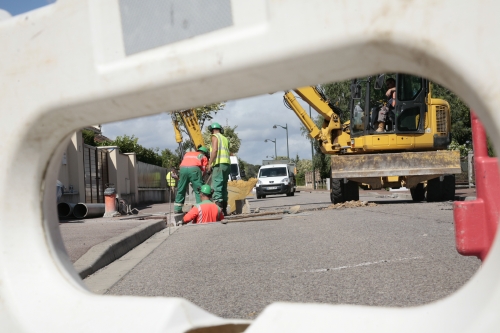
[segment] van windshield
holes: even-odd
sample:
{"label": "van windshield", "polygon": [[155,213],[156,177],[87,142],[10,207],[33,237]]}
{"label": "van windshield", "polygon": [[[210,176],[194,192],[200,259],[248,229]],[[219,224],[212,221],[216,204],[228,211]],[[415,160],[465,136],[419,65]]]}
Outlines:
{"label": "van windshield", "polygon": [[238,165],[236,164],[231,164],[230,174],[235,177],[238,176],[239,171],[238,169]]}
{"label": "van windshield", "polygon": [[278,167],[276,168],[271,168],[261,169],[259,175],[259,177],[263,178],[266,177],[274,177],[287,176],[286,168],[284,167]]}

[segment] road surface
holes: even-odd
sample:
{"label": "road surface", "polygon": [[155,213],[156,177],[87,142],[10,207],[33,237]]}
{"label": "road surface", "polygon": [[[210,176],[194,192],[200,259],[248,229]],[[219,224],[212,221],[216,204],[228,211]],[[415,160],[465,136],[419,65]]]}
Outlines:
{"label": "road surface", "polygon": [[[183,297],[217,315],[228,318],[254,318],[269,304],[280,301],[403,307],[425,304],[445,297],[464,285],[474,275],[481,263],[475,258],[461,256],[455,251],[452,203],[417,203],[392,197],[392,191],[386,196],[360,197],[378,204],[372,207],[307,211],[275,221],[271,221],[185,226],[172,235],[106,293],[117,295],[163,296]],[[261,211],[285,209],[299,203],[304,210],[330,206],[328,193],[300,192],[293,197],[271,196],[261,200],[250,199],[252,208],[261,207]]]}

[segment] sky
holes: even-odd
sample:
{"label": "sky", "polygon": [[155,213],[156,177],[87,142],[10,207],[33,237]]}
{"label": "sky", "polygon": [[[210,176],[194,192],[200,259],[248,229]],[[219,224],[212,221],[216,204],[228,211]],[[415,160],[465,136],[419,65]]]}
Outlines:
{"label": "sky", "polygon": [[0,9],[4,9],[12,15],[16,15],[50,4],[56,1],[54,0],[0,0]]}
{"label": "sky", "polygon": [[[298,154],[301,159],[311,159],[311,147],[310,140],[301,134],[300,128],[301,123],[294,113],[283,105],[283,92],[278,92],[271,95],[267,94],[249,98],[228,101],[224,110],[218,112],[212,120],[222,125],[237,126],[236,132],[241,140],[241,146],[238,157],[251,164],[261,164],[263,159],[272,159],[275,154],[275,144],[271,142],[263,142],[267,139],[275,140],[277,156],[287,156],[286,130],[278,127],[274,130],[273,125],[280,125],[288,128],[289,154],[292,159]],[[158,115],[105,124],[101,127],[104,135],[112,139],[119,135],[134,135],[139,138],[138,143],[149,148],[157,147],[161,149],[167,148],[174,150],[177,146],[174,135],[170,114],[163,113]]]}
{"label": "sky", "polygon": [[[283,92],[278,92],[271,95],[268,94],[244,99],[227,101],[226,107],[215,116],[213,120],[223,125],[237,126],[236,130],[241,140],[241,146],[238,157],[251,164],[261,164],[263,159],[272,159],[275,155],[275,144],[264,139],[276,140],[277,156],[287,156],[287,139],[286,130],[279,127],[273,130],[273,125],[288,126],[289,156],[294,159],[298,154],[301,159],[311,159],[311,147],[310,140],[306,137],[301,135],[300,128],[301,123],[294,113],[282,104]],[[147,148],[168,148],[173,151],[177,146],[169,114],[164,113],[158,115],[105,124],[102,127],[102,134],[113,140],[117,136],[134,135],[139,138],[138,143]],[[14,16],[55,2],[55,0],[0,0],[0,9],[4,9]]]}

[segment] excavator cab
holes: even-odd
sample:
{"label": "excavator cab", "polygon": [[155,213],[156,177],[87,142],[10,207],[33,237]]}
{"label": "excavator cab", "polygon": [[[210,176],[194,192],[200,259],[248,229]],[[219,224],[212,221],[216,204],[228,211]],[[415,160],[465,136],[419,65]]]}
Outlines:
{"label": "excavator cab", "polygon": [[[409,133],[416,134],[425,132],[425,120],[427,109],[426,99],[429,93],[429,81],[423,78],[407,74],[380,74],[374,78],[373,76],[362,79],[355,78],[351,84],[350,123],[351,136],[352,138],[368,135],[388,133]],[[391,77],[395,82],[396,93],[394,106],[390,99],[392,96],[387,97],[385,92],[389,89],[386,83]]]}

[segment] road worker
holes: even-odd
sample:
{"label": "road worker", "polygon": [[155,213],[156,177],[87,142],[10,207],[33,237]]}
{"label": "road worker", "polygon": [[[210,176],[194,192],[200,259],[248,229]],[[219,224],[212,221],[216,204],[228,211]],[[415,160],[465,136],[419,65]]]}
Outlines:
{"label": "road worker", "polygon": [[168,172],[166,176],[166,180],[167,184],[168,187],[172,188],[176,187],[176,184],[179,177],[175,168],[171,168],[171,171]]}
{"label": "road worker", "polygon": [[167,173],[166,178],[166,182],[168,190],[168,202],[172,202],[172,199],[175,200],[175,189],[177,185],[177,182],[179,178],[177,171],[175,168],[171,168],[169,172]]}
{"label": "road worker", "polygon": [[194,225],[195,224],[200,224],[221,221],[224,219],[224,215],[222,212],[221,208],[214,203],[210,200],[212,196],[213,191],[209,185],[203,185],[199,190],[202,201],[194,206],[183,218],[183,223],[188,223],[192,221]]}
{"label": "road worker", "polygon": [[187,152],[184,156],[180,166],[178,189],[174,205],[174,213],[182,213],[182,209],[184,204],[186,191],[188,189],[189,183],[191,183],[194,191],[197,205],[201,202],[199,190],[203,184],[202,178],[205,173],[208,162],[207,156],[209,151],[206,147],[200,146],[197,151]]}
{"label": "road worker", "polygon": [[208,170],[212,172],[212,179],[211,186],[214,191],[212,199],[218,206],[222,208],[222,212],[227,216],[227,209],[228,195],[227,184],[230,173],[230,164],[229,141],[223,134],[223,129],[219,123],[215,122],[208,127],[208,128],[212,134],[211,137],[210,158],[208,168]]}

